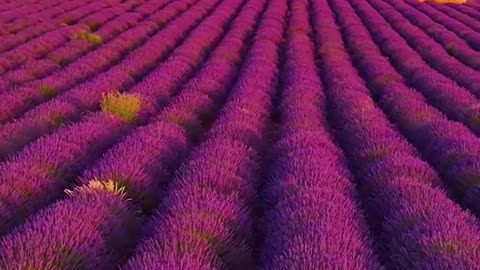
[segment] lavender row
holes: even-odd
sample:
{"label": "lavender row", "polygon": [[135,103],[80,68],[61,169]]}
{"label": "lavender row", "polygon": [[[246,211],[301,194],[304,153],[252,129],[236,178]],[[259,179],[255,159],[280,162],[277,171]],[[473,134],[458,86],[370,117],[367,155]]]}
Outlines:
{"label": "lavender row", "polygon": [[[84,55],[102,43],[107,43],[123,32],[133,27],[145,18],[143,17],[151,14],[142,15],[134,12],[130,12],[131,9],[139,9],[144,6],[150,7],[150,14],[158,10],[169,2],[168,0],[161,0],[157,1],[153,1],[137,6],[139,3],[134,3],[126,9],[118,8],[107,9],[92,15],[85,19],[85,23],[88,25],[90,30],[83,30],[74,34],[69,42],[53,50],[43,57],[36,60],[32,60],[16,69],[12,70],[5,74],[0,78],[2,86],[0,86],[0,93],[4,92],[8,90],[13,90],[25,83],[34,79],[39,79],[68,66],[68,65]],[[37,82],[30,82],[26,85],[35,86]],[[99,28],[93,33],[92,28]],[[152,7],[152,2],[156,4]]]}
{"label": "lavender row", "polygon": [[[228,87],[233,81],[241,59],[243,43],[250,33],[261,10],[261,6],[248,2],[242,9],[226,35],[207,61],[193,78],[183,86],[179,92],[158,115],[147,125],[137,129],[120,143],[113,147],[97,162],[82,174],[80,183],[86,184],[93,179],[104,181],[110,180],[125,186],[129,197],[139,204],[143,210],[151,210],[159,200],[160,189],[164,186],[172,171],[183,157],[195,139],[201,135],[203,126],[208,125],[209,119],[213,118],[228,93]],[[229,8],[234,7],[238,3],[231,3]]]}
{"label": "lavender row", "polygon": [[[39,79],[50,73],[61,68],[73,60],[82,53],[96,47],[104,38],[98,34],[94,34],[89,30],[90,26],[73,34],[66,43],[50,51],[46,51],[23,64],[14,66],[4,70],[4,74],[0,78],[0,93],[4,92],[8,90],[17,88],[26,82],[36,79]],[[119,9],[103,9],[99,12],[88,17],[97,18],[103,18],[95,21],[99,22],[109,20],[117,16],[125,17],[124,16],[119,15],[126,11]],[[88,37],[92,36],[99,40],[100,42],[96,40],[90,41],[76,37],[82,37],[84,36]],[[91,19],[88,25],[94,23]]]}
{"label": "lavender row", "polygon": [[2,5],[0,7],[0,14],[4,14],[4,12],[9,12],[9,11],[21,9],[26,7],[30,5],[34,5],[36,1],[37,2],[40,2],[37,0],[27,0],[20,3],[12,1],[10,2],[6,1],[2,1]]}
{"label": "lavender row", "polygon": [[18,66],[30,60],[33,60],[47,54],[48,52],[70,40],[71,36],[78,32],[86,29],[86,25],[74,25],[60,28],[31,41],[20,45],[7,52],[0,54],[0,60],[1,66],[0,75],[2,75],[9,70]]}
{"label": "lavender row", "polygon": [[476,32],[480,31],[480,23],[478,22],[478,18],[471,18],[471,17],[460,12],[449,6],[435,5],[434,8],[439,10],[443,12],[445,14],[459,21],[463,24],[474,30]]}
{"label": "lavender row", "polygon": [[[391,40],[380,44],[380,47],[387,57],[388,56],[410,84],[416,87],[427,99],[430,103],[439,109],[449,117],[454,120],[459,121],[470,127],[475,133],[479,134],[479,118],[478,101],[476,97],[454,83],[434,72],[429,71],[421,61],[420,57],[411,49],[402,41],[398,34],[389,28],[387,23],[374,11],[369,13],[362,13],[362,17],[369,26],[373,39],[377,41],[384,40]],[[400,59],[410,59],[409,64]],[[367,7],[359,7],[358,12],[363,12],[362,8]],[[375,18],[375,21],[369,18]]]}
{"label": "lavender row", "polygon": [[[217,49],[218,53],[227,52],[233,53],[227,60],[224,54],[212,57],[193,80],[184,87],[181,94],[150,124],[140,128],[107,153],[101,161],[91,170],[87,170],[82,181],[86,184],[72,194],[89,190],[95,187],[100,187],[121,193],[126,192],[133,202],[145,206],[159,194],[154,192],[160,185],[160,180],[174,168],[174,163],[187,151],[193,129],[187,122],[197,122],[194,118],[178,124],[175,118],[170,119],[168,115],[177,115],[182,112],[193,116],[198,115],[198,121],[203,121],[207,115],[213,114],[219,104],[215,104],[215,100],[222,99],[236,69],[234,66],[229,69],[222,69],[225,65],[235,65],[240,59],[235,53],[240,51],[242,47],[235,44],[231,46],[231,39],[243,39],[246,32],[250,32],[262,7],[257,1],[248,2],[233,24],[232,29]],[[2,242],[6,247],[6,252],[0,255],[0,261],[5,265],[27,265],[31,267],[38,266],[52,258],[60,257],[62,262],[66,262],[63,267],[73,267],[69,254],[60,253],[56,250],[41,251],[32,256],[25,257],[18,260],[13,257],[12,248],[29,242],[26,251],[32,243],[44,244],[53,240],[56,244],[47,246],[60,246],[77,251],[80,256],[85,259],[85,265],[97,265],[97,269],[109,269],[106,264],[99,264],[99,261],[109,262],[112,266],[121,261],[117,253],[117,246],[105,245],[101,238],[92,238],[92,234],[85,234],[78,237],[78,226],[85,227],[85,225],[77,223],[66,226],[51,224],[49,232],[56,234],[51,238],[42,238],[35,236],[45,224],[41,212],[37,217],[31,218],[27,224],[13,233],[25,234],[24,230],[28,231],[28,236],[16,242],[19,238],[10,235],[5,238],[14,240]],[[47,209],[49,215],[58,216],[60,220],[67,220],[85,216],[86,221],[91,221],[90,217],[96,207],[85,206],[77,210],[64,211],[62,207],[55,205]],[[122,154],[135,152],[143,157],[135,156],[136,163],[127,160],[122,166],[122,160],[117,157],[128,158]],[[108,176],[109,181],[101,181],[104,172],[108,172],[108,168],[114,170],[110,172],[128,173],[122,175]],[[118,216],[103,216],[102,222],[112,224],[118,221]],[[235,10],[240,1],[230,3],[226,0],[223,9]],[[115,236],[124,239],[135,238],[131,231],[119,231],[125,235],[119,234]],[[86,240],[94,248],[95,253],[82,249]],[[225,75],[220,74],[213,79],[210,73],[215,67]],[[74,199],[69,199],[60,205],[76,205]],[[144,153],[146,144],[151,145],[149,153]],[[122,246],[122,254],[127,254],[128,247]],[[102,229],[101,227],[91,229],[91,233]],[[96,175],[93,179],[97,179],[89,182],[91,174]],[[194,94],[198,95],[196,100],[190,99]],[[204,88],[193,87],[203,83]],[[219,7],[218,14],[226,11]],[[128,216],[132,218],[134,212],[130,211]],[[115,170],[116,165],[123,167],[119,170]],[[138,173],[128,174],[132,169]],[[94,259],[90,259],[91,254],[95,254]],[[119,182],[126,186],[120,188]],[[80,239],[76,241],[69,241],[68,239]],[[128,163],[136,168],[126,166]],[[106,194],[101,196],[106,197],[111,195]],[[57,227],[62,233],[57,232]]]}
{"label": "lavender row", "polygon": [[[2,22],[6,23],[18,17],[27,16],[39,12],[50,9],[56,5],[58,5],[59,1],[53,0],[51,1],[23,1],[19,2],[5,3],[5,1],[2,1],[2,7],[0,13],[3,16],[1,20]],[[15,16],[16,13],[19,16]],[[8,7],[10,3],[10,7]]]}
{"label": "lavender row", "polygon": [[[201,50],[193,43],[177,51],[184,51],[185,56],[180,53],[176,60],[169,61],[170,69],[162,65],[158,67],[157,75],[162,70],[167,73],[158,75],[165,84],[160,87],[152,83],[161,81],[152,75],[149,80],[145,80],[140,84],[134,87],[135,80],[130,76],[140,76],[152,69],[183,38],[182,32],[187,32],[200,18],[198,12],[194,17],[188,15],[194,11],[187,11],[157,34],[149,39],[144,46],[133,52],[123,61],[107,72],[94,79],[76,87],[52,101],[37,107],[16,121],[3,126],[0,130],[1,135],[4,139],[1,147],[4,157],[20,148],[30,141],[57,128],[59,124],[78,119],[84,111],[95,110],[98,106],[103,95],[120,90],[127,90],[133,87],[130,91],[144,96],[146,104],[155,106],[155,98],[150,100],[148,96],[159,94],[164,98],[168,97],[175,88],[174,82],[178,83],[185,75],[187,71],[193,69],[197,58],[187,59],[196,50],[200,57],[205,50]],[[210,40],[211,36],[207,39],[201,40],[205,38],[204,31],[199,31],[196,38],[198,44],[204,44]],[[192,3],[176,2],[171,4],[177,8],[186,7]],[[181,61],[177,59],[185,59],[186,61]],[[157,99],[161,101],[166,99]]]}
{"label": "lavender row", "polygon": [[[80,117],[83,111],[94,109],[98,106],[100,100],[105,93],[129,87],[134,84],[134,80],[130,75],[140,74],[161,60],[166,53],[174,47],[183,34],[178,25],[184,25],[181,27],[188,27],[195,23],[199,18],[194,17],[193,19],[188,17],[189,12],[187,11],[171,24],[147,41],[144,46],[137,50],[132,52],[127,58],[116,67],[86,83],[79,85],[67,93],[51,101],[37,107],[20,119],[14,122],[4,125],[0,130],[3,141],[1,148],[4,157],[8,154],[17,150],[30,141],[57,128],[61,124],[68,121],[74,120]],[[193,1],[178,1],[166,7],[165,12],[163,17],[157,16],[158,20],[168,21],[175,13],[173,12],[179,12],[191,5]]]}
{"label": "lavender row", "polygon": [[[45,55],[53,49],[62,45],[70,40],[73,35],[80,31],[86,31],[89,27],[84,24],[80,23],[71,26],[59,27],[52,31],[21,44],[16,44],[16,47],[6,52],[0,53],[0,61],[1,65],[0,70],[0,74],[3,74],[11,69],[15,68],[30,60],[38,58]],[[103,6],[93,5],[87,10],[89,14],[103,9]],[[17,38],[11,40],[15,43]],[[8,43],[8,38],[4,38],[7,40]]]}
{"label": "lavender row", "polygon": [[[67,68],[82,68],[77,64],[71,66],[67,65],[75,60],[83,54],[90,48],[95,48],[98,43],[107,43],[113,39],[113,44],[102,45],[112,48],[120,49],[119,45],[122,41],[122,38],[128,40],[127,36],[117,39],[113,38],[139,24],[146,24],[150,21],[156,22],[152,14],[158,17],[165,17],[164,12],[168,10],[160,10],[171,1],[165,0],[151,1],[139,6],[135,5],[129,6],[128,9],[135,7],[135,12],[125,13],[114,19],[107,22],[100,27],[100,20],[104,21],[106,16],[95,16],[95,18],[85,18],[85,23],[92,29],[100,28],[94,32],[85,31],[77,33],[71,42],[71,46],[65,46],[51,52],[46,56],[53,61]],[[86,77],[80,76],[68,83],[81,82],[81,79]],[[89,55],[89,57],[99,57],[99,53]],[[70,78],[76,74],[70,71]],[[169,8],[175,9],[176,5],[171,5]],[[121,13],[116,8],[114,13]],[[48,81],[43,84],[49,87]],[[101,71],[105,67],[98,66]],[[42,83],[33,83],[37,86]],[[67,85],[63,85],[60,87],[67,87]],[[168,17],[160,20],[167,20]],[[147,8],[146,12],[144,8]],[[151,18],[147,16],[152,16]]]}
{"label": "lavender row", "polygon": [[[90,3],[84,0],[76,3],[73,1],[64,1],[57,3],[53,6],[38,12],[33,12],[29,14],[24,15],[4,24],[7,29],[9,33],[18,33],[25,30],[29,27],[37,23],[45,22],[58,23],[62,23],[62,19],[65,18],[65,11],[72,11],[77,8]],[[113,0],[102,1],[104,7],[120,4],[119,1]]]}
{"label": "lavender row", "polygon": [[[67,26],[64,24],[60,24],[59,19],[43,21],[32,26],[25,26],[21,24],[19,25],[16,24],[9,26],[5,23],[5,27],[1,42],[1,48],[0,46],[2,52],[6,50],[11,49],[17,45],[25,42],[47,32],[57,28],[60,26]],[[82,10],[87,7],[80,8],[83,6],[91,6],[91,1],[87,1],[77,1],[63,2],[56,7],[64,12],[58,17],[61,17],[72,14],[78,16],[79,12],[75,10],[79,9]],[[76,18],[79,19],[88,15],[83,13],[83,16]]]}
{"label": "lavender row", "polygon": [[251,250],[252,240],[252,205],[259,179],[259,155],[264,150],[269,114],[272,108],[271,100],[275,92],[278,70],[278,48],[282,38],[284,19],[287,9],[286,2],[270,1],[261,21],[251,49],[239,77],[225,106],[202,142],[187,159],[175,175],[154,218],[148,225],[147,238],[141,243],[134,256],[123,269],[238,269],[254,267],[253,255]]}
{"label": "lavender row", "polygon": [[[309,10],[308,1],[294,0],[290,2],[290,21],[286,39],[286,57],[280,106],[281,122],[278,139],[271,152],[273,166],[264,190],[266,207],[262,225],[265,238],[261,248],[260,269],[382,269],[374,253],[365,220],[357,205],[355,188],[352,184],[353,178],[348,170],[342,154],[332,140],[327,129],[326,100],[314,61],[313,43],[310,39]],[[312,16],[323,16],[313,9]],[[325,62],[332,60],[324,58]]]}
{"label": "lavender row", "polygon": [[[476,214],[480,214],[479,201],[479,186],[476,180],[478,167],[480,163],[480,139],[473,134],[464,126],[458,123],[450,121],[434,108],[427,105],[423,97],[405,86],[400,81],[386,83],[382,86],[373,88],[378,96],[382,106],[395,121],[408,138],[422,153],[424,158],[437,169],[450,192],[464,207],[469,208]],[[373,60],[373,52],[369,56],[372,62],[365,62],[364,66],[365,70],[372,70],[366,67],[374,64],[383,72],[383,76],[388,76],[393,73],[386,74],[388,68],[378,60]],[[357,38],[366,46],[365,37],[369,35],[366,33]],[[369,51],[374,50],[375,46],[371,43]],[[360,31],[358,28],[354,30],[358,36]],[[367,50],[364,46],[359,52]],[[397,99],[402,96],[402,100]]]}
{"label": "lavender row", "polygon": [[466,41],[472,48],[476,50],[480,50],[480,35],[471,28],[460,22],[454,17],[450,17],[429,5],[418,5],[412,1],[405,1],[413,7],[429,16],[432,20],[442,25]]}
{"label": "lavender row", "polygon": [[[10,33],[15,33],[21,30],[29,27],[35,24],[40,23],[43,21],[50,21],[57,17],[61,15],[64,10],[59,7],[62,1],[48,1],[53,5],[51,6],[39,11],[35,11],[29,14],[21,15],[16,18],[12,18],[10,22],[2,22],[3,27],[0,35],[4,35]],[[3,14],[13,12],[13,10],[10,10],[6,12],[0,12]],[[1,18],[4,19],[4,17]]]}
{"label": "lavender row", "polygon": [[[70,26],[61,27],[37,38],[18,46],[10,51],[0,54],[0,63],[2,63],[2,68],[0,71],[0,76],[12,69],[17,68],[26,62],[41,58],[45,56],[50,52],[65,45],[74,37],[80,33],[85,32],[89,33],[89,27],[85,24],[81,23]],[[96,10],[93,9],[87,13],[91,13]]]}
{"label": "lavender row", "polygon": [[430,17],[410,6],[403,1],[391,0],[393,1],[384,1],[388,3],[405,16],[410,22],[423,30],[432,38],[444,47],[447,52],[465,64],[475,69],[480,69],[480,53],[471,48],[465,41],[454,33],[451,32],[441,24],[439,24],[431,20]]}
{"label": "lavender row", "polygon": [[[102,81],[109,84],[110,91],[117,89],[126,82],[126,78],[131,78],[143,70],[139,62],[145,66],[151,66],[161,59],[158,51],[164,52],[168,49],[172,48],[176,41],[182,38],[184,32],[188,31],[190,24],[165,24],[190,7],[196,0],[184,0],[173,2],[151,15],[148,20],[124,32],[112,41],[87,54],[71,64],[67,68],[54,73],[30,86],[26,86],[7,93],[0,94],[0,99],[8,101],[0,110],[0,122],[13,118],[32,107],[64,92],[69,93],[77,89]],[[160,38],[166,44],[162,46],[156,46],[154,51],[149,52],[149,57],[144,57],[152,43],[156,43]],[[112,81],[111,77],[116,75],[120,72],[125,75],[120,80]],[[173,32],[173,28],[178,28],[171,37],[165,35],[168,31]],[[134,59],[138,62],[134,67],[130,62]],[[77,85],[72,89],[68,88],[75,84]],[[111,78],[106,81],[107,76]],[[102,90],[93,88],[97,91]],[[95,76],[92,80],[91,76]]]}
{"label": "lavender row", "polygon": [[[40,35],[46,34],[50,31],[58,31],[58,23],[52,22],[46,22],[36,26],[30,27],[18,33],[12,33],[1,39],[0,46],[0,52],[4,52],[15,48],[20,45],[28,42],[34,40]],[[61,16],[67,18],[68,18],[70,24],[79,20],[84,17],[88,16],[92,12],[99,10],[106,7],[102,2],[99,2],[87,0],[85,5],[78,7],[76,7]],[[69,25],[65,24],[62,26],[65,27]]]}
{"label": "lavender row", "polygon": [[477,10],[480,10],[480,4],[474,1],[469,1],[465,4],[468,6],[473,8]]}
{"label": "lavender row", "polygon": [[55,22],[66,12],[74,9],[80,7],[83,3],[75,3],[72,1],[61,1],[57,2],[53,1],[49,1],[54,5],[51,7],[45,9],[41,11],[28,14],[21,16],[15,19],[10,22],[2,24],[5,28],[3,34],[13,34],[18,33],[23,30],[36,25],[41,24],[45,22]]}
{"label": "lavender row", "polygon": [[59,3],[61,1],[46,1],[44,2],[38,2],[35,4],[31,4],[20,7],[15,7],[15,8],[3,11],[0,14],[2,23],[7,23],[10,21],[39,12],[43,11],[52,7]]}
{"label": "lavender row", "polygon": [[63,128],[50,136],[44,137],[27,147],[11,160],[0,165],[0,177],[3,181],[0,185],[0,196],[1,200],[0,215],[3,219],[0,223],[0,234],[4,233],[12,227],[22,222],[24,218],[40,209],[44,206],[58,199],[64,188],[69,186],[70,178],[79,170],[88,165],[89,158],[98,155],[131,127],[119,118],[113,117],[106,113],[98,113],[85,117],[81,123]]}
{"label": "lavender row", "polygon": [[480,11],[480,7],[479,3],[477,3],[474,1],[467,1],[467,3],[465,3],[465,7],[466,6],[474,10],[475,11]]}
{"label": "lavender row", "polygon": [[[178,86],[185,82],[205,60],[214,44],[218,44],[219,41],[226,28],[225,24],[227,19],[226,15],[230,16],[233,10],[229,10],[229,13],[223,14],[223,16],[210,16],[201,23],[201,25],[192,31],[184,43],[176,47],[169,57],[142,79],[141,83],[136,85],[127,91],[141,98],[143,101],[145,111],[153,112],[157,111],[159,107],[162,107],[169,98],[178,88]],[[236,8],[241,2],[236,1],[229,4]],[[232,31],[237,31],[236,26]]]}
{"label": "lavender row", "polygon": [[[388,23],[376,12],[371,11],[373,8],[365,3],[356,7],[356,11],[365,23],[371,34],[371,36],[379,46],[382,52],[390,61],[406,82],[410,85],[414,87],[425,96],[428,102],[443,112],[450,118],[464,123],[469,126],[472,130],[478,134],[480,129],[479,115],[480,111],[476,109],[478,101],[476,97],[450,79],[445,77],[426,64],[421,58],[406,42],[399,34],[392,30]],[[387,77],[377,77],[378,83],[387,83],[391,81],[395,81],[395,78]]]}
{"label": "lavender row", "polygon": [[467,89],[478,97],[480,97],[480,73],[458,61],[458,60],[448,54],[442,46],[434,41],[425,33],[419,28],[414,26],[407,20],[394,8],[393,8],[383,1],[368,1],[378,9],[382,9],[379,12],[397,33],[401,35],[410,46],[416,50],[421,57],[425,59],[426,62],[441,73],[457,82],[461,86]]}
{"label": "lavender row", "polygon": [[[136,123],[149,116],[142,114],[142,100],[138,97],[130,95],[109,95],[103,105],[103,111],[91,114],[86,117],[79,123],[65,127],[50,135],[41,138],[27,147],[8,161],[0,165],[0,176],[2,180],[0,186],[0,201],[6,202],[1,209],[0,216],[4,216],[0,225],[0,234],[22,221],[25,217],[57,199],[61,195],[61,190],[71,185],[69,179],[86,166],[90,160],[99,155],[119,138],[133,128]],[[199,20],[207,14],[215,5],[215,1],[202,1],[187,13],[188,19],[194,21]],[[48,192],[42,192],[48,189]]]}
{"label": "lavender row", "polygon": [[[425,162],[421,160],[416,149],[406,141],[382,111],[377,107],[361,77],[357,74],[344,45],[340,29],[348,29],[350,36],[345,33],[344,37],[355,44],[366,42],[364,36],[357,40],[357,36],[362,30],[361,22],[349,4],[345,2],[319,0],[314,2],[318,11],[322,11],[322,16],[316,16],[318,44],[329,44],[319,48],[319,56],[333,59],[331,62],[323,61],[322,66],[327,86],[326,92],[332,114],[338,133],[339,140],[357,177],[357,186],[373,232],[379,246],[378,250],[386,266],[391,269],[477,269],[476,261],[480,258],[480,254],[477,249],[469,249],[480,242],[478,234],[479,224],[473,216],[449,199],[447,195],[439,188],[440,180],[435,171]],[[354,45],[350,44],[350,49],[358,59],[369,58],[372,53],[362,55],[364,49],[354,50]],[[339,29],[334,22],[338,19]],[[380,71],[384,67],[376,65]],[[359,0],[358,4],[365,3]]]}
{"label": "lavender row", "polygon": [[480,16],[480,12],[479,12],[475,9],[468,5],[453,5],[452,7],[461,12],[464,14],[468,15],[472,18],[476,18],[476,17]]}
{"label": "lavender row", "polygon": [[[22,226],[0,241],[0,268],[6,270],[29,269],[85,269],[112,270],[117,269],[117,263],[126,259],[127,251],[133,248],[141,221],[135,212],[135,208],[126,199],[121,190],[116,187],[94,182],[89,186],[78,189],[71,193],[69,199],[63,200],[44,210],[31,218]],[[22,245],[19,243],[38,243],[41,247],[30,249],[33,245]],[[72,237],[72,227],[76,228],[81,223],[81,228],[74,231],[74,237]]]}

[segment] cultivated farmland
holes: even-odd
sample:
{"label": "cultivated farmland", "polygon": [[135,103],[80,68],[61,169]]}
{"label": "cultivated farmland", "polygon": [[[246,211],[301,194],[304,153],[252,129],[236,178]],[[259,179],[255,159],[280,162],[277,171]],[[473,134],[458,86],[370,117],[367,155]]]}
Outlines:
{"label": "cultivated farmland", "polygon": [[453,4],[403,0],[0,0],[0,270],[181,270],[480,270],[480,2],[474,0]]}

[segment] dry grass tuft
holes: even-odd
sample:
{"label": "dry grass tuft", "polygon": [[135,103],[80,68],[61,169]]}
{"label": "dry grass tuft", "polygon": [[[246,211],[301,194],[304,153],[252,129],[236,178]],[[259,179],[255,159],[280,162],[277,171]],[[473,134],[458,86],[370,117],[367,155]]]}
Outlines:
{"label": "dry grass tuft", "polygon": [[104,96],[101,105],[103,111],[112,115],[119,117],[125,121],[130,123],[136,120],[141,107],[141,100],[136,96],[128,94],[120,93],[112,93]]}
{"label": "dry grass tuft", "polygon": [[85,185],[78,187],[73,190],[65,190],[66,193],[71,196],[75,194],[77,192],[85,192],[89,193],[97,191],[105,191],[110,192],[116,194],[118,194],[123,197],[126,193],[125,188],[125,186],[121,186],[119,183],[112,180],[105,181],[95,180],[90,180],[87,185]]}
{"label": "dry grass tuft", "polygon": [[73,36],[73,39],[80,40],[84,40],[93,44],[95,44],[97,45],[102,43],[102,38],[100,35],[90,32],[86,30],[82,30],[82,31]]}

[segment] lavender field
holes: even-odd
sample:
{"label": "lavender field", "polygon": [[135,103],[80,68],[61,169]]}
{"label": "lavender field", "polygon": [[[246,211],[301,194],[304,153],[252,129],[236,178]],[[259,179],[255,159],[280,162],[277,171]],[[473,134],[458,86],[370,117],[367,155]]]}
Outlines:
{"label": "lavender field", "polygon": [[480,1],[471,0],[464,4],[444,4],[407,0],[0,0],[0,270],[182,270],[389,270],[480,270]]}

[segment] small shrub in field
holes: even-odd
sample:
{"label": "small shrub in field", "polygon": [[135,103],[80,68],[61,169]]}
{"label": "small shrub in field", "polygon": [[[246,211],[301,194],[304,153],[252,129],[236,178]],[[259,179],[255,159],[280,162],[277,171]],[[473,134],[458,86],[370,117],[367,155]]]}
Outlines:
{"label": "small shrub in field", "polygon": [[47,97],[51,97],[55,95],[57,91],[56,88],[48,85],[41,85],[39,88],[40,93],[44,96]]}
{"label": "small shrub in field", "polygon": [[80,40],[84,40],[89,42],[93,44],[101,44],[102,42],[102,38],[100,35],[84,30],[74,36],[74,39]]}
{"label": "small shrub in field", "polygon": [[137,97],[132,95],[119,93],[112,93],[114,94],[109,94],[104,97],[101,104],[102,110],[107,113],[114,115],[121,118],[127,122],[131,122],[135,121],[138,115],[141,105],[141,100]]}

